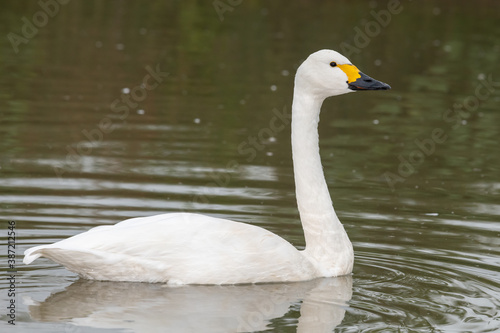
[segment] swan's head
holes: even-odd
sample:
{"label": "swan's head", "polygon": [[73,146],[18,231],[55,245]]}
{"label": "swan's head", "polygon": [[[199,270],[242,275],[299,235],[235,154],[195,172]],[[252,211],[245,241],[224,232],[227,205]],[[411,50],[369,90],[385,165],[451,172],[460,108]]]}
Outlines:
{"label": "swan's head", "polygon": [[336,51],[330,50],[320,50],[310,55],[301,65],[298,69],[295,80],[295,86],[319,97],[324,98],[336,95],[344,94],[358,90],[387,90],[392,88],[387,84],[376,80],[362,73],[345,57]]}

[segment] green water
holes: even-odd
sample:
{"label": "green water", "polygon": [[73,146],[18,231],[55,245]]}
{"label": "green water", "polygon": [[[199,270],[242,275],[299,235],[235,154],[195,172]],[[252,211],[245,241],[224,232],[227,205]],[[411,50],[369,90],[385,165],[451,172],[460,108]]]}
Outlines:
{"label": "green water", "polygon": [[[2,235],[8,235],[8,221],[15,221],[15,296],[9,297],[8,240],[2,237],[0,299],[2,332],[233,332],[240,331],[315,332],[497,332],[500,328],[500,240],[500,157],[498,150],[500,115],[500,4],[495,1],[286,2],[244,1],[70,1],[62,4],[48,1],[4,1],[0,13],[0,138],[0,199]],[[22,264],[22,252],[31,246],[50,243],[104,224],[113,224],[127,218],[179,211],[197,212],[258,225],[275,232],[302,249],[304,241],[296,207],[288,126],[295,69],[311,53],[326,47],[343,52],[362,72],[392,85],[392,91],[359,92],[328,99],[323,106],[320,127],[321,156],[335,208],[354,245],[356,259],[352,277],[285,284],[242,286],[188,286],[175,289],[153,284],[90,282],[43,258],[28,266]],[[8,325],[8,306],[13,298],[16,306],[16,326]]]}

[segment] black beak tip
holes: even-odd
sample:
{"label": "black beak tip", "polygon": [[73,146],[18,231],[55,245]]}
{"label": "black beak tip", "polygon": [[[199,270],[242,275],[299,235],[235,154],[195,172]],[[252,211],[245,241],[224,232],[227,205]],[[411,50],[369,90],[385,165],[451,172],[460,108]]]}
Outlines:
{"label": "black beak tip", "polygon": [[392,87],[388,84],[381,82],[382,83],[382,87],[378,88],[378,90],[390,90],[391,88]]}
{"label": "black beak tip", "polygon": [[390,90],[391,86],[383,82],[374,79],[361,72],[359,73],[360,77],[356,80],[354,82],[348,83],[348,85],[349,89],[354,90]]}

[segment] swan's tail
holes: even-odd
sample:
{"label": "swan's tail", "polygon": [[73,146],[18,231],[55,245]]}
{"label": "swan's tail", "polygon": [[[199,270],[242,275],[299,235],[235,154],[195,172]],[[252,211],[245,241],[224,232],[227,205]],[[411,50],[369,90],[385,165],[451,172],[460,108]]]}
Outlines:
{"label": "swan's tail", "polygon": [[24,252],[24,256],[25,254],[23,261],[24,264],[28,265],[43,255],[41,252],[45,246],[36,246],[38,247],[33,247],[28,249]]}

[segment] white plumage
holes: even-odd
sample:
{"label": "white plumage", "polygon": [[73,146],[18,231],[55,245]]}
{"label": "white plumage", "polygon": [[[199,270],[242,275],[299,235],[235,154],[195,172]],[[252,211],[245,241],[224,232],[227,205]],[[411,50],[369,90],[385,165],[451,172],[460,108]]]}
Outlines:
{"label": "white plumage", "polygon": [[354,256],[351,243],[333,208],[320,161],[317,127],[321,105],[325,98],[357,90],[390,89],[388,85],[370,78],[363,74],[344,57],[335,51],[321,50],[311,55],[297,70],[292,111],[292,145],[297,201],[306,241],[305,251],[300,251],[282,238],[262,228],[252,225],[192,213],[175,213],[129,219],[112,226],[101,226],[53,244],[34,247],[25,251],[24,263],[28,264],[42,256],[49,258],[85,278],[100,280],[122,281],[165,282],[171,284],[228,284],[270,282],[298,281],[349,274],[352,270]]}
{"label": "white plumage", "polygon": [[249,283],[261,281],[285,281],[289,279],[304,280],[310,278],[313,268],[292,245],[276,235],[260,227],[197,214],[183,213],[172,213],[146,217],[129,219],[112,226],[102,226],[53,244],[31,248],[26,253],[25,263],[29,263],[40,256],[44,256],[64,265],[70,270],[90,279],[105,280],[162,282],[167,282],[171,284],[222,284]]}

